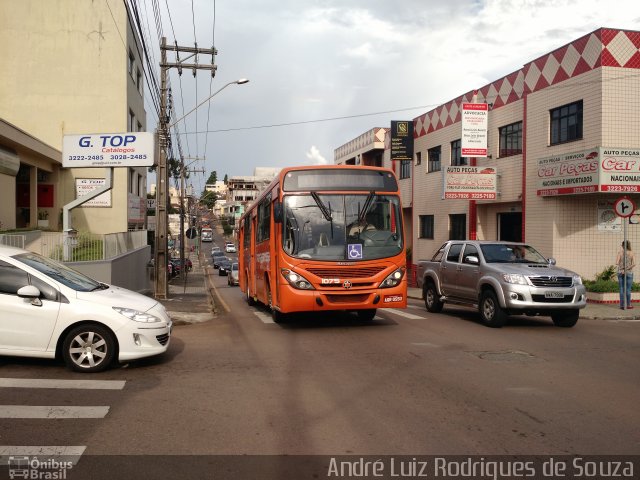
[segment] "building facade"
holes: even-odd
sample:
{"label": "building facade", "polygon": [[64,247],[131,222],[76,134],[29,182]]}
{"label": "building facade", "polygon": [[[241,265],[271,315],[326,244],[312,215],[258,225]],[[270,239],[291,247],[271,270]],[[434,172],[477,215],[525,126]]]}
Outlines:
{"label": "building facade", "polygon": [[[640,32],[601,28],[527,63],[522,68],[474,91],[468,92],[414,119],[414,161],[390,164],[388,138],[383,156],[385,165],[392,167],[398,176],[403,193],[405,212],[410,212],[412,259],[429,258],[445,240],[467,238],[522,241],[532,244],[546,256],[555,258],[559,264],[576,271],[586,278],[592,278],[614,262],[625,229],[633,247],[640,248],[640,230],[638,214],[634,214],[625,223],[614,211],[614,203],[624,195],[640,206],[640,75]],[[462,157],[461,152],[462,131],[461,113],[463,103],[488,103],[487,157]],[[447,167],[465,167],[463,171],[495,174],[495,199],[464,199],[446,198],[451,182],[448,178]],[[463,180],[470,185],[484,180],[471,172]],[[336,162],[346,156],[336,156]]]}
{"label": "building facade", "polygon": [[[124,2],[77,2],[72,0],[0,2],[0,57],[11,72],[0,77],[0,118],[58,151],[62,151],[62,139],[65,134],[114,133],[146,130],[146,117],[143,98],[143,68],[140,43],[133,30],[131,18]],[[51,172],[20,157],[19,173],[15,176],[16,192],[14,227],[34,227],[38,217],[46,212],[53,228],[61,228],[59,220],[62,207],[74,200],[80,192],[99,186],[107,176],[103,168],[61,169],[58,164]],[[109,233],[144,228],[146,208],[146,168],[115,168],[113,190],[88,204],[71,211],[71,223],[74,228],[95,233]],[[43,200],[29,196],[28,203],[26,192],[42,193],[47,188],[46,208],[41,206]]]}

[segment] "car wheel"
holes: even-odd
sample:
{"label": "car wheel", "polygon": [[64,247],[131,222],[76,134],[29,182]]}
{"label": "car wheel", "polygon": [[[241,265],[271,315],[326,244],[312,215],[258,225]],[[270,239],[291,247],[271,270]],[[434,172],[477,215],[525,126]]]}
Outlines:
{"label": "car wheel", "polygon": [[439,300],[439,296],[433,281],[428,281],[423,288],[423,296],[425,303],[426,308],[429,312],[434,313],[438,313],[442,310],[444,303]]}
{"label": "car wheel", "polygon": [[479,308],[480,314],[484,323],[488,326],[494,328],[499,328],[505,325],[507,319],[507,315],[501,307],[493,290],[485,290],[481,296]]}
{"label": "car wheel", "polygon": [[270,308],[273,321],[276,323],[285,323],[288,319],[288,315],[285,314],[279,311],[274,308],[271,290],[269,285],[267,285],[268,308]]}
{"label": "car wheel", "polygon": [[116,351],[116,342],[113,333],[105,327],[95,324],[86,324],[74,328],[68,333],[64,340],[62,353],[65,363],[70,369],[80,372],[97,372],[102,371],[109,367],[115,359]]}
{"label": "car wheel", "polygon": [[579,310],[575,309],[573,310],[569,310],[564,312],[560,312],[552,314],[552,319],[554,324],[559,327],[568,328],[575,326],[579,318]]}
{"label": "car wheel", "polygon": [[376,309],[364,309],[362,310],[356,310],[355,312],[359,320],[365,322],[369,322],[373,321],[377,311]]}

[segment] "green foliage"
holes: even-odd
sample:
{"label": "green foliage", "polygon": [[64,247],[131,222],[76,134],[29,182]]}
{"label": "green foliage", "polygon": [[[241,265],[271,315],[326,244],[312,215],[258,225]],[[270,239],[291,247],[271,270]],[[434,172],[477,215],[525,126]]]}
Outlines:
{"label": "green foliage", "polygon": [[[619,292],[619,286],[617,278],[617,274],[615,266],[611,265],[606,267],[603,271],[596,275],[595,280],[582,280],[588,292],[599,293],[615,293]],[[632,291],[636,292],[640,292],[640,283],[634,282],[632,285]]]}
{"label": "green foliage", "polygon": [[[619,286],[617,280],[584,280],[583,282],[588,292],[601,293],[615,293],[619,292]],[[640,283],[634,282],[632,286],[632,291],[636,292],[640,292]]]}
{"label": "green foliage", "polygon": [[212,171],[206,182],[206,184],[215,184],[217,180],[217,173],[216,171]]}
{"label": "green foliage", "polygon": [[223,224],[223,230],[225,235],[231,235],[233,232],[233,227],[227,224]]}
{"label": "green foliage", "polygon": [[[83,261],[90,261],[103,260],[104,253],[103,246],[103,240],[92,238],[90,234],[86,232],[78,232],[78,238],[77,245],[71,249],[71,255],[70,262]],[[60,245],[51,252],[50,257],[56,260],[63,261],[64,259],[64,246]]]}
{"label": "green foliage", "polygon": [[614,265],[609,265],[611,266],[606,267],[603,271],[596,275],[596,281],[601,281],[599,280],[606,281],[615,280],[616,276],[616,269]]}

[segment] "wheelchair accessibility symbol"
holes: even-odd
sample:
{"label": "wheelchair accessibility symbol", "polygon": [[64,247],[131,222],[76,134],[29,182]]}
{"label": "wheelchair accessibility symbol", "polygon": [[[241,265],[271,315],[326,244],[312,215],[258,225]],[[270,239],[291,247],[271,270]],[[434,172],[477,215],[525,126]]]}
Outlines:
{"label": "wheelchair accessibility symbol", "polygon": [[360,244],[348,244],[348,259],[352,260],[353,259],[362,259],[362,245]]}

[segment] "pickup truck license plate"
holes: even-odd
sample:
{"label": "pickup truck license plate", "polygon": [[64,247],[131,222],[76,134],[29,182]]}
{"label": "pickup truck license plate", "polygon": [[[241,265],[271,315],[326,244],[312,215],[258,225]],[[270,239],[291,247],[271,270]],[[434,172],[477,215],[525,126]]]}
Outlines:
{"label": "pickup truck license plate", "polygon": [[564,297],[564,293],[562,292],[550,291],[546,291],[545,294],[545,298],[562,298]]}

